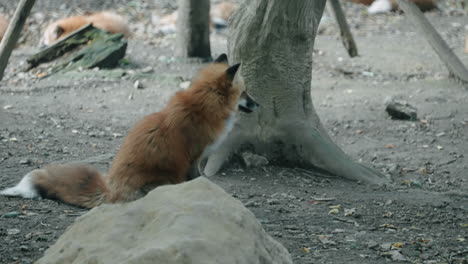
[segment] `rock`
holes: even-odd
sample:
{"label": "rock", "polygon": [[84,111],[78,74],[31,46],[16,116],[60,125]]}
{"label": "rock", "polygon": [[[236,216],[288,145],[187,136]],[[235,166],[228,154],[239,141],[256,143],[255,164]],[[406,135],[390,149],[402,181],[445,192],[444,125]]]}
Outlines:
{"label": "rock", "polygon": [[385,109],[388,114],[393,118],[391,119],[410,120],[417,120],[417,109],[406,102],[402,101],[399,101],[392,98],[385,100],[386,109]]}
{"label": "rock", "polygon": [[13,212],[9,212],[2,215],[3,218],[14,218],[20,215],[20,213],[16,211],[11,211]]}
{"label": "rock", "polygon": [[376,241],[372,240],[371,240],[367,242],[367,247],[370,249],[374,249],[378,247],[379,245]]}
{"label": "rock", "polygon": [[190,86],[191,82],[189,81],[185,81],[179,84],[179,86],[180,88],[185,89],[186,89]]}
{"label": "rock", "polygon": [[246,167],[259,167],[268,165],[268,163],[269,163],[267,158],[250,152],[245,152],[241,154]]}
{"label": "rock", "polygon": [[25,164],[31,164],[31,160],[27,159],[22,159],[22,161],[21,159],[19,163],[24,165]]}
{"label": "rock", "polygon": [[7,234],[10,235],[15,235],[20,233],[20,230],[15,228],[11,229],[7,229]]}
{"label": "rock", "polygon": [[407,260],[406,257],[399,252],[400,251],[395,250],[391,250],[391,251],[383,253],[383,254],[381,255],[386,256],[391,258],[391,260],[399,262],[399,261],[404,262],[408,261]]}
{"label": "rock", "polygon": [[138,80],[137,79],[134,83],[134,85],[133,85],[135,89],[143,89],[144,87],[142,83]]}
{"label": "rock", "polygon": [[106,204],[93,209],[83,216],[79,217],[76,221],[45,254],[36,264],[51,263],[158,263],[172,264],[181,263],[206,264],[215,263],[292,263],[291,257],[286,249],[266,233],[253,214],[239,202],[219,187],[202,176],[194,180],[181,184],[158,187],[143,198],[133,202],[121,204]]}
{"label": "rock", "polygon": [[154,71],[152,67],[150,66],[144,68],[140,71],[143,73],[150,73]]}

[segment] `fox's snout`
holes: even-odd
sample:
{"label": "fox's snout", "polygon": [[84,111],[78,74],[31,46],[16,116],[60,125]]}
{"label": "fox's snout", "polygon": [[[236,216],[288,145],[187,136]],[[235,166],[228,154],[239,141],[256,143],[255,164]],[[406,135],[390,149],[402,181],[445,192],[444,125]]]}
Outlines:
{"label": "fox's snout", "polygon": [[245,92],[244,91],[241,95],[240,100],[238,106],[239,110],[246,113],[250,113],[254,111],[256,108],[260,106],[252,97]]}

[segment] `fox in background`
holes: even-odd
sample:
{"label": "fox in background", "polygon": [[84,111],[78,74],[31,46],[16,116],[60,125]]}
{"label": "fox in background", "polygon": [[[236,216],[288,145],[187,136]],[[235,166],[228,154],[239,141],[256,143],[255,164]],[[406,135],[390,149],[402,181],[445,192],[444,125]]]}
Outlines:
{"label": "fox in background", "polygon": [[54,22],[47,26],[40,41],[40,46],[49,46],[69,35],[74,31],[90,23],[92,23],[94,27],[108,31],[111,33],[122,33],[127,39],[130,35],[130,32],[127,21],[123,17],[108,11],[93,13],[89,12],[82,15],[73,16],[61,19]]}
{"label": "fox in background", "polygon": [[[374,14],[385,13],[398,9],[398,5],[396,0],[350,0],[353,2],[361,4],[368,5],[369,6],[368,11],[369,14]],[[412,2],[419,7],[422,11],[433,9],[437,7],[437,0],[410,0],[408,1]]]}
{"label": "fox in background", "polygon": [[30,172],[14,187],[1,191],[0,195],[11,196],[20,196],[26,198],[46,198],[57,199],[70,204],[86,208],[91,208],[103,203],[125,202],[140,198],[155,187],[166,184],[177,184],[198,176],[193,173],[200,159],[209,155],[220,145],[234,125],[238,110],[249,113],[259,106],[247,93],[240,77],[235,79],[240,63],[229,67],[226,54],[222,54],[211,64],[202,69],[194,78],[191,85],[187,90],[179,91],[171,98],[166,107],[159,112],[146,116],[131,129],[115,157],[107,176],[103,176],[96,169],[83,165],[71,164],[51,165]]}

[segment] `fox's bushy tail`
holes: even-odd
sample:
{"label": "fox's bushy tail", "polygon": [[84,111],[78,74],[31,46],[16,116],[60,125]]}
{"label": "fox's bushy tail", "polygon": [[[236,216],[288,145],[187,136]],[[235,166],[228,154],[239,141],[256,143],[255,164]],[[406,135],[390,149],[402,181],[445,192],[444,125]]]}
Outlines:
{"label": "fox's bushy tail", "polygon": [[84,165],[74,164],[67,164],[65,165],[50,165],[42,169],[37,169],[26,174],[20,182],[16,186],[0,191],[0,195],[11,196],[20,196],[26,198],[45,198],[61,200],[66,203],[85,208],[92,208],[106,201],[109,192],[104,177],[95,169]]}

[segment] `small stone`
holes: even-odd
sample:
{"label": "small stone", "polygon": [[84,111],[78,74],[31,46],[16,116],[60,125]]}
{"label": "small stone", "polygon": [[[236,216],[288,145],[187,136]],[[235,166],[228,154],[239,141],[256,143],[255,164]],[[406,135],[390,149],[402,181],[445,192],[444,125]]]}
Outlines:
{"label": "small stone", "polygon": [[367,247],[370,249],[376,249],[374,248],[378,247],[378,243],[376,241],[372,240],[371,240],[367,242]]}
{"label": "small stone", "polygon": [[402,101],[398,101],[392,98],[386,98],[385,101],[386,108],[385,109],[388,114],[393,118],[391,119],[410,120],[417,120],[417,109],[406,102]]}
{"label": "small stone", "polygon": [[21,247],[20,245],[20,250],[23,251],[28,251],[29,249],[27,246],[23,245]]}
{"label": "small stone", "polygon": [[394,261],[407,261],[406,257],[402,255],[399,251],[395,250],[391,250],[391,251],[385,253],[384,256],[388,256]]}
{"label": "small stone", "polygon": [[267,203],[271,205],[279,204],[280,203],[278,199],[271,198],[273,199],[269,199],[268,198]]}
{"label": "small stone", "polygon": [[19,229],[12,228],[14,229],[7,229],[7,234],[10,235],[15,235],[21,232],[20,231]]}
{"label": "small stone", "polygon": [[134,85],[133,85],[135,89],[143,89],[144,88],[142,84],[138,79],[137,81],[135,81]]}
{"label": "small stone", "polygon": [[23,159],[22,161],[21,159],[19,163],[25,165],[26,164],[30,164],[31,162],[31,160],[27,159]]}
{"label": "small stone", "polygon": [[16,211],[11,211],[13,212],[9,212],[2,215],[3,218],[14,218],[20,215],[20,213]]}
{"label": "small stone", "polygon": [[181,89],[186,89],[190,86],[191,82],[190,81],[187,81],[180,83],[179,86]]}
{"label": "small stone", "polygon": [[150,66],[144,68],[140,71],[143,73],[148,73],[153,72],[153,68]]}
{"label": "small stone", "polygon": [[384,243],[380,245],[380,250],[383,251],[389,251],[391,249],[392,243]]}

